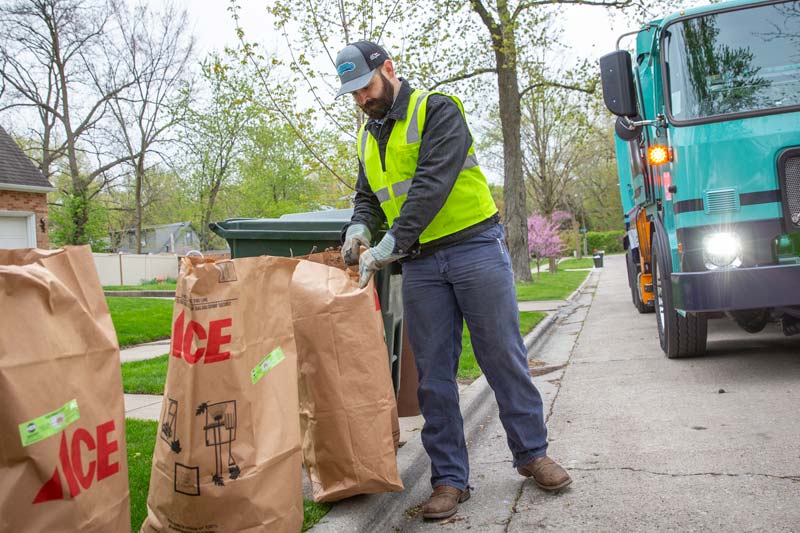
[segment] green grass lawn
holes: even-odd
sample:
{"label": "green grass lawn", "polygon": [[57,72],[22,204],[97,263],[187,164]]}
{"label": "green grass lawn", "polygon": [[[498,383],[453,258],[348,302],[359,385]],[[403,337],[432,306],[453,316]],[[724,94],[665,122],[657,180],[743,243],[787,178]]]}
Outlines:
{"label": "green grass lawn", "polygon": [[116,331],[120,347],[148,342],[169,337],[171,333],[171,324],[174,302],[166,299],[115,297],[107,297],[107,302]]}
{"label": "green grass lawn", "polygon": [[[131,504],[131,524],[134,531],[138,531],[147,514],[146,502],[149,486],[153,453],[157,430],[157,422],[126,419],[126,433]],[[303,531],[306,531],[322,519],[332,506],[331,504],[319,503],[304,499],[304,514]]]}
{"label": "green grass lawn", "polygon": [[158,422],[126,419],[126,437],[128,460],[128,468],[131,505],[131,526],[134,531],[138,531],[147,514],[146,501],[149,488],[149,483],[151,471],[151,467]]}
{"label": "green grass lawn", "polygon": [[558,270],[567,269],[588,268],[592,268],[594,265],[593,259],[590,257],[583,257],[585,258],[577,259],[573,258],[564,260],[558,263]]}
{"label": "green grass lawn", "polygon": [[517,293],[517,300],[522,301],[560,300],[564,299],[572,293],[584,280],[588,276],[589,272],[585,271],[572,271],[568,272],[562,270],[554,274],[547,272],[543,272],[539,275],[533,274],[533,283],[516,283]]}
{"label": "green grass lawn", "polygon": [[[482,373],[479,367],[474,354],[468,330],[465,323],[462,335],[462,352],[459,363],[458,379],[469,380],[477,379]],[[520,312],[520,332],[523,336],[532,330],[541,320],[545,318],[546,313],[540,312]]]}
{"label": "green grass lawn", "polygon": [[130,362],[122,364],[122,373],[123,389],[125,393],[140,394],[163,394],[168,364],[168,354],[151,359],[140,361]]}
{"label": "green grass lawn", "polygon": [[177,280],[173,278],[169,278],[164,280],[153,280],[137,285],[115,285],[103,286],[103,289],[107,291],[121,291],[144,290],[175,290]]}

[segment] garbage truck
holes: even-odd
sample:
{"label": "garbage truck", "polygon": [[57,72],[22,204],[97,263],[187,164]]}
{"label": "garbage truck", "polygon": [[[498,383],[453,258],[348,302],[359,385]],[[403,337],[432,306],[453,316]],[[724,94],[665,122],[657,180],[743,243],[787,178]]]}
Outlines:
{"label": "garbage truck", "polygon": [[708,319],[732,318],[745,331],[755,333],[775,322],[787,336],[800,333],[800,1],[764,1],[740,0],[681,11],[643,25],[638,30],[619,36],[617,50],[600,58],[603,99],[608,110],[616,116],[615,135],[619,182],[626,232],[623,240],[632,302],[641,313],[654,312],[661,347],[669,359],[706,354]]}

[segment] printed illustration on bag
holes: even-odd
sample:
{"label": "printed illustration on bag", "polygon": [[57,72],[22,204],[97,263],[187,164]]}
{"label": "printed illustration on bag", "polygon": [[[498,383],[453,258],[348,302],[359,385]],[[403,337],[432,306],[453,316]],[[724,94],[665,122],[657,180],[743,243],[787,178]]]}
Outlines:
{"label": "printed illustration on bag", "polygon": [[[50,479],[45,482],[32,500],[33,504],[78,497],[82,490],[89,490],[96,481],[101,481],[119,472],[120,468],[119,463],[112,455],[119,450],[119,443],[114,436],[115,426],[114,420],[110,420],[95,427],[94,433],[82,427],[78,428],[69,436],[66,430],[62,432],[57,465]],[[62,474],[68,491],[65,496]]]}
{"label": "printed illustration on bag", "polygon": [[214,264],[219,271],[219,282],[222,283],[236,281],[237,278],[233,261],[221,261]]}
{"label": "printed illustration on bag", "polygon": [[184,465],[176,462],[175,464],[174,483],[174,491],[185,495],[194,496],[199,496],[200,494],[199,467],[193,467]]}
{"label": "printed illustration on bag", "polygon": [[227,444],[227,468],[230,480],[236,480],[240,473],[240,469],[235,460],[232,453],[232,444],[236,437],[236,425],[237,421],[235,400],[231,400],[212,404],[203,403],[199,405],[196,411],[196,417],[205,414],[205,423],[204,428],[206,447],[214,447],[215,453],[215,472],[212,478],[215,485],[224,486],[222,474],[225,463],[224,451]]}
{"label": "printed illustration on bag", "polygon": [[162,440],[166,442],[174,453],[181,453],[180,439],[177,438],[177,427],[178,401],[168,397],[168,402],[162,406],[167,409],[162,410],[162,415],[160,421],[160,436]]}

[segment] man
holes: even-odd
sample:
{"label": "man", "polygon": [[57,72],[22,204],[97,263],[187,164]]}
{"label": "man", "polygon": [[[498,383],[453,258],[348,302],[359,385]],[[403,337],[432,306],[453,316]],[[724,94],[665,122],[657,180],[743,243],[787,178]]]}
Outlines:
{"label": "man", "polygon": [[[340,52],[335,63],[342,86],[337,96],[350,93],[369,119],[359,133],[357,143],[359,166],[353,217],[345,232],[342,253],[348,265],[358,262],[362,288],[376,271],[395,261],[402,261],[404,320],[419,374],[418,400],[425,422],[420,436],[431,461],[433,493],[421,510],[425,519],[451,517],[470,495],[468,482],[469,468],[456,380],[463,322],[467,323],[477,361],[493,389],[516,469],[545,490],[559,490],[572,482],[566,471],[546,456],[547,434],[543,417],[541,397],[531,381],[524,344],[519,332],[519,318],[512,271],[498,212],[478,162],[461,103],[456,97],[412,89],[406,81],[396,76],[393,63],[383,47],[366,41],[351,43]],[[373,248],[369,243],[386,220],[389,231]]]}

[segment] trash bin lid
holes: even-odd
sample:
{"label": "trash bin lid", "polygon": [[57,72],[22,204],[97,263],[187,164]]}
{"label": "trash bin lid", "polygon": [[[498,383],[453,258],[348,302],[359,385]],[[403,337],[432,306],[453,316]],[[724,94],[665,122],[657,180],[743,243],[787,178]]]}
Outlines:
{"label": "trash bin lid", "polygon": [[278,218],[234,218],[209,224],[210,229],[220,236],[226,239],[287,240],[320,241],[339,241],[342,227],[350,221],[353,209],[341,209],[315,212],[286,214]]}

